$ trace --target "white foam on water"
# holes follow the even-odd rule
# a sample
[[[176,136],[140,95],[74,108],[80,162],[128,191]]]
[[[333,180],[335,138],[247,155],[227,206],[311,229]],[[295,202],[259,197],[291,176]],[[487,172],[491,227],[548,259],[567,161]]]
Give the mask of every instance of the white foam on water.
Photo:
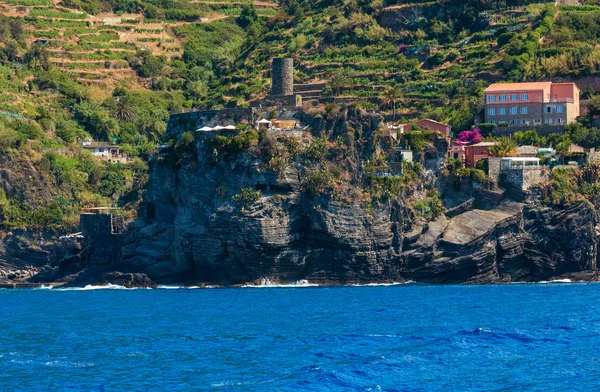
[[[292,283],[286,284],[280,284],[274,283],[269,279],[263,279],[260,284],[256,285],[244,285],[240,287],[245,288],[293,288],[314,287],[318,287],[318,284],[311,283],[307,280],[300,280]]]
[[[52,285],[43,285],[43,284],[39,287],[33,288],[33,290],[50,290],[54,288],[54,286]]]
[[[542,284],[557,283],[574,283],[569,279],[556,279],[558,280],[546,281],[541,281],[538,283]]]
[[[59,291],[78,291],[101,290],[135,290],[138,288],[128,288],[123,286],[112,284],[106,285],[87,285],[84,287],[74,287],[60,288],[53,289]]]
[[[185,288],[184,286],[180,286],[162,285],[158,285],[157,288],[160,289],[181,289]]]
[[[182,288],[190,290],[193,289],[210,289],[219,288],[222,286],[216,285],[208,285],[204,286],[188,286],[182,287]]]
[[[348,286],[355,287],[382,287],[393,286],[411,284],[417,283],[413,281],[407,281],[405,282],[399,282],[379,283],[374,283],[358,284],[354,284]]]
[[[54,367],[78,368],[82,368],[93,367],[96,365],[92,362],[88,363],[68,362],[55,360],[53,361],[45,362],[44,364],[45,366]]]

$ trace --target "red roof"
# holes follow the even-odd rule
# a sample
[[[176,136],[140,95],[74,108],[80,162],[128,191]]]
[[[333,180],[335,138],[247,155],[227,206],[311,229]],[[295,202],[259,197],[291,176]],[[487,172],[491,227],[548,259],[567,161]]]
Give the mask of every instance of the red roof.
[[[526,82],[524,83],[495,83],[490,85],[485,91],[486,92],[509,91],[520,91],[543,90],[552,86],[552,82]]]
[[[447,124],[446,124],[430,119],[424,119],[417,121],[420,122],[425,121],[437,124],[442,126],[449,127],[451,127]]]

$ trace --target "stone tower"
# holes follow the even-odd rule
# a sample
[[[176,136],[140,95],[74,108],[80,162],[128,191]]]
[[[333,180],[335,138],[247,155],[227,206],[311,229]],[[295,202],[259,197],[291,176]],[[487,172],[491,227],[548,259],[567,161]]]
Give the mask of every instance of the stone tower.
[[[293,95],[293,72],[294,66],[292,58],[274,58],[272,62],[272,69],[271,73],[272,79],[272,95],[288,96]]]

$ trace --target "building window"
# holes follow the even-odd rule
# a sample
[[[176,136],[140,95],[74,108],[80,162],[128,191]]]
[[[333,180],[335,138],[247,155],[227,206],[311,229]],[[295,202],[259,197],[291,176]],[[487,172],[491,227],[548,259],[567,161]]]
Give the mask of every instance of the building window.
[[[517,107],[514,107],[510,108],[510,114],[518,114],[518,109]]]
[[[500,108],[499,110],[499,114],[502,115],[506,115],[506,108]]]
[[[559,124],[565,123],[565,120],[561,118],[560,118],[555,121]]]
[[[547,120],[548,125],[549,124],[553,124],[553,118],[552,120],[551,118]]]
[[[506,101],[507,99],[507,98],[506,94],[503,94],[499,95],[499,100],[502,101]]]
[[[528,107],[521,107],[521,114],[528,114]]]
[[[528,94],[521,94],[520,97],[521,100],[527,101],[528,99]]]
[[[518,120],[514,120],[514,119],[510,121],[510,124],[513,125],[518,125],[519,121],[518,123]]]
[[[102,149],[101,147],[99,150],[99,153],[103,153],[104,151],[103,147]]]
[[[494,95],[488,95],[488,102],[495,102],[496,100],[496,96]]]
[[[541,119],[535,119],[534,122],[536,124],[541,124]]]
[[[496,108],[489,108],[488,111],[488,115],[496,115]]]
[[[496,124],[496,120],[490,120],[490,123],[495,125]]]
[[[557,106],[556,108],[556,112],[559,113],[563,113],[564,111],[564,106]]]
[[[510,94],[510,100],[513,101],[517,101],[518,99],[518,94]]]
[[[521,120],[521,124],[524,125],[528,124],[527,123],[527,121],[525,120]]]
[[[546,106],[546,113],[552,113],[552,107],[548,106],[547,108]]]

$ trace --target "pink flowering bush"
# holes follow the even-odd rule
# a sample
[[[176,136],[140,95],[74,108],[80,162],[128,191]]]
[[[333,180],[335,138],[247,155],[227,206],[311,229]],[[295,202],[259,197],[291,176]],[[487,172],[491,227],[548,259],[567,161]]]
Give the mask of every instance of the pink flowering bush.
[[[461,132],[455,142],[459,142],[461,144],[466,145],[470,145],[478,143],[482,140],[483,140],[483,136],[482,136],[479,128],[474,128],[471,130],[466,130]]]

